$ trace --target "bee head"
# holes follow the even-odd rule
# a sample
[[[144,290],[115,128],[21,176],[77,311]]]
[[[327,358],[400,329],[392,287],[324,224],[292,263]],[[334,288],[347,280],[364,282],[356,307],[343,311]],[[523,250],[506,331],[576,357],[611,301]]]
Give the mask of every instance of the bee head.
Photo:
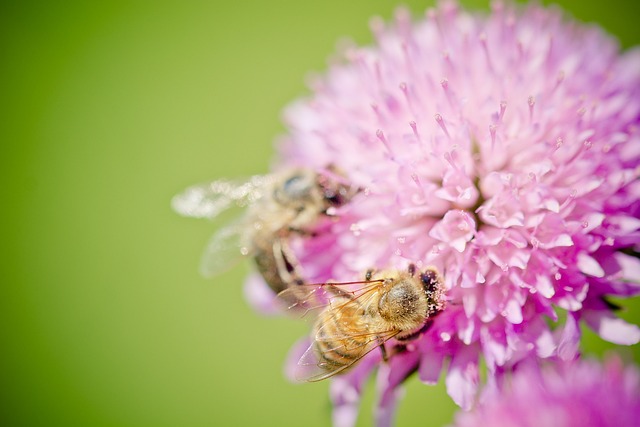
[[[438,273],[435,269],[431,268],[426,270],[420,274],[420,279],[427,295],[434,293],[441,285],[441,281]]]
[[[444,308],[444,289],[442,277],[435,268],[431,267],[420,273],[420,278],[428,303],[428,309],[430,316],[438,312]]]
[[[303,210],[305,205],[313,199],[313,193],[316,183],[315,174],[300,170],[296,170],[282,181],[280,185],[277,185],[274,189],[274,199],[283,206],[292,207],[297,210]]]
[[[319,174],[318,177],[317,183],[320,188],[324,202],[329,207],[339,207],[349,202],[354,196],[360,190],[348,184],[343,176],[334,165],[330,165],[327,169],[326,173]]]

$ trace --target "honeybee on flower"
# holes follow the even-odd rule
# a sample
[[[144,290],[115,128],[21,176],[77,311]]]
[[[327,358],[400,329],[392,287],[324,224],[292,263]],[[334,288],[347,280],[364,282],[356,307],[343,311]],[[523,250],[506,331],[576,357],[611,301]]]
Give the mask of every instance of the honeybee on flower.
[[[338,173],[330,168],[320,172],[303,168],[293,168],[270,175],[258,175],[243,181],[219,180],[190,187],[172,199],[172,206],[177,212],[188,217],[214,219],[228,209],[235,207],[244,208],[244,214],[240,219],[219,229],[211,239],[202,258],[201,271],[205,277],[213,277],[230,266],[243,255],[252,257],[258,270],[270,288],[277,294],[292,284],[302,283],[302,279],[299,264],[289,248],[288,239],[293,235],[312,235],[322,216],[329,217],[335,209],[348,202],[356,192]]]
[[[346,371],[373,350],[380,347],[384,360],[388,358],[385,343],[393,338],[401,345],[416,338],[429,327],[433,319],[445,307],[443,282],[437,270],[431,267],[418,272],[415,265],[410,264],[407,271],[391,270],[380,271],[368,270],[363,281],[335,283],[331,282],[314,285],[304,285],[289,288],[280,293],[279,297],[287,302],[296,301],[287,307],[291,310],[321,309],[312,329],[310,346],[299,360],[296,375],[299,380],[318,381]]]

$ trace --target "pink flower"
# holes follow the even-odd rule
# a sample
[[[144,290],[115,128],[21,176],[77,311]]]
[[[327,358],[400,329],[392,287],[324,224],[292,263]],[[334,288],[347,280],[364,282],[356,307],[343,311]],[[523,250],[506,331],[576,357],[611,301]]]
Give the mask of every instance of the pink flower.
[[[579,361],[549,366],[540,372],[536,367],[528,366],[515,372],[512,378],[499,390],[493,387],[484,391],[480,404],[468,413],[461,411],[456,416],[454,427],[473,427],[488,426],[511,427],[537,427],[542,426],[565,427],[620,427],[637,425],[640,414],[640,371],[634,366],[624,368],[618,358],[609,358],[603,366],[593,361]]]
[[[479,386],[479,359],[484,358],[490,375],[507,372],[519,362],[571,358],[580,343],[580,320],[610,342],[628,345],[640,341],[640,329],[617,318],[606,298],[633,296],[640,292],[640,261],[628,253],[638,250],[640,239],[640,50],[619,53],[617,44],[599,28],[565,20],[558,9],[495,3],[489,15],[467,13],[452,2],[444,2],[414,23],[406,10],[399,10],[392,25],[372,20],[376,46],[346,48],[342,59],[312,83],[312,95],[293,104],[284,115],[288,132],[279,145],[279,169],[300,166],[321,170],[332,164],[361,192],[349,203],[339,208],[326,232],[292,242],[308,282],[359,280],[367,268],[436,267],[446,279],[448,305],[427,331],[384,365],[377,351],[367,355],[359,367],[333,379],[332,391],[337,425],[351,425],[364,378],[377,367],[381,425],[390,422],[399,384],[414,371],[425,383],[434,383],[445,366],[447,391],[462,408],[470,408]],[[566,322],[549,327],[549,320],[558,322],[558,311],[568,311]]]

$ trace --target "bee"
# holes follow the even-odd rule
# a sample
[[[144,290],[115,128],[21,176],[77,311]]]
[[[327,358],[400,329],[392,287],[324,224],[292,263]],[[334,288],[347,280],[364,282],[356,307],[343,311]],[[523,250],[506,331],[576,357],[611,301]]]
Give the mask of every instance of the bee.
[[[252,256],[258,270],[270,288],[277,294],[292,284],[303,283],[299,264],[288,243],[292,235],[312,236],[321,217],[334,215],[334,210],[350,200],[358,192],[331,166],[320,172],[305,168],[292,168],[276,174],[254,176],[244,181],[218,180],[210,183],[193,186],[173,198],[172,209],[185,216],[199,218],[214,219],[232,207],[245,208],[245,214],[241,219],[218,230],[211,239],[204,253],[200,267],[201,273],[206,277],[215,276],[231,266],[242,255]]]
[[[419,272],[412,263],[406,271],[392,270],[376,272],[370,270],[366,272],[364,281],[309,285],[285,290],[279,295],[285,302],[295,301],[288,309],[306,311],[321,308],[312,328],[310,346],[300,359],[296,368],[296,376],[299,380],[318,381],[346,371],[375,348],[380,348],[384,361],[388,358],[385,343],[393,337],[400,344],[399,348],[408,341],[416,338],[431,325],[434,317],[444,309],[444,286],[442,277],[434,267],[429,267]],[[305,296],[298,295],[305,288]]]

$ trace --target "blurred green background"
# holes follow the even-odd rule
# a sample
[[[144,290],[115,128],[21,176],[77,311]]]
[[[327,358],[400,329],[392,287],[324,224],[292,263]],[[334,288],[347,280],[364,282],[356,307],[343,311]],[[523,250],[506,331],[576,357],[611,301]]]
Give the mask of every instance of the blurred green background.
[[[221,177],[239,177],[268,172],[275,137],[284,131],[278,115],[287,102],[306,93],[304,78],[309,71],[322,71],[338,40],[348,35],[360,43],[369,43],[368,18],[376,13],[388,19],[396,3],[390,1],[364,0],[310,2],[274,0],[234,2],[120,2],[2,2],[0,9],[0,170],[2,186],[2,253],[0,257],[1,398],[0,423],[4,426],[212,426],[216,425],[321,426],[330,424],[327,384],[290,385],[282,376],[283,361],[291,344],[306,332],[306,326],[283,318],[263,318],[253,313],[244,302],[241,285],[249,267],[239,266],[211,281],[197,274],[198,259],[215,225],[179,217],[169,209],[170,197],[188,185]],[[455,408],[441,387],[422,386],[414,377],[399,411],[398,425],[440,426],[450,421]],[[561,1],[576,18],[601,23],[628,47],[639,43],[637,13],[623,0],[601,2]],[[585,348],[598,355],[610,347],[588,333]],[[373,391],[367,391],[360,424],[369,425]],[[405,1],[416,12],[422,12],[430,1]],[[484,9],[486,1],[463,2]],[[638,323],[638,314],[626,312],[625,317]],[[626,352],[639,361],[637,347]]]

